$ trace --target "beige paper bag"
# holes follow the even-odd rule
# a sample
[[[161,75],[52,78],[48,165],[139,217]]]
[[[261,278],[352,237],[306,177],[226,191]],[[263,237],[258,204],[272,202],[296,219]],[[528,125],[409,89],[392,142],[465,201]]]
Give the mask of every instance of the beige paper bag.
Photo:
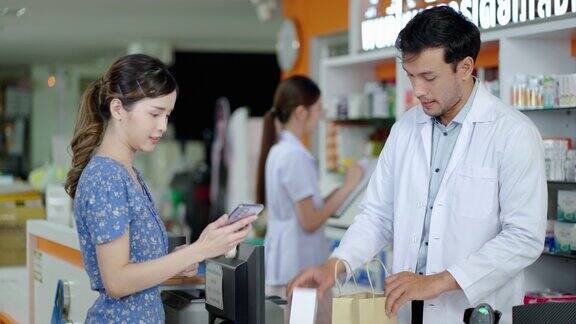
[[[366,298],[372,294],[366,293],[357,293],[346,295],[342,295],[342,285],[338,279],[338,275],[337,271],[339,263],[342,262],[349,269],[352,274],[352,278],[356,287],[356,291],[358,290],[358,286],[350,265],[344,260],[338,260],[335,266],[334,272],[336,285],[338,289],[338,296],[333,297],[332,302],[332,324],[358,324],[359,313],[358,301],[362,298]]]
[[[382,294],[376,294],[371,278],[369,265],[374,262],[376,262],[380,264],[384,270],[387,277],[388,273],[382,261],[378,259],[374,259],[366,264],[366,267],[368,279],[372,292],[367,294],[367,296],[358,299],[358,324],[396,324],[396,317],[389,318],[386,314],[385,306],[386,302],[386,297]]]
[[[340,262],[344,263],[350,271],[357,291],[359,290],[354,274],[349,264],[344,260],[338,260],[335,266],[335,281],[339,292],[339,296],[333,298],[332,313],[332,324],[396,324],[396,318],[389,318],[386,314],[385,308],[386,298],[383,294],[376,294],[370,274],[370,270],[369,265],[374,262],[378,262],[388,276],[388,272],[380,259],[373,259],[365,265],[367,271],[368,279],[371,288],[371,292],[366,293],[362,292],[357,292],[353,294],[342,295],[342,285],[338,279],[337,272],[338,266]]]

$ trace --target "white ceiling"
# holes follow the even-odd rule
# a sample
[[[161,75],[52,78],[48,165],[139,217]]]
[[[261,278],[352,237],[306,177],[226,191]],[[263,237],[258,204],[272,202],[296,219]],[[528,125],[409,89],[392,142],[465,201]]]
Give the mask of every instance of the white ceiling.
[[[274,48],[276,33],[280,25],[280,9],[279,7],[272,21],[264,22],[259,21],[250,0],[0,0],[0,8],[26,8],[26,13],[20,17],[0,17],[0,65],[21,64],[28,64],[36,62],[62,62],[95,58],[99,56],[123,52],[129,44],[135,41],[168,41],[178,50],[241,51],[264,52],[272,52]]]

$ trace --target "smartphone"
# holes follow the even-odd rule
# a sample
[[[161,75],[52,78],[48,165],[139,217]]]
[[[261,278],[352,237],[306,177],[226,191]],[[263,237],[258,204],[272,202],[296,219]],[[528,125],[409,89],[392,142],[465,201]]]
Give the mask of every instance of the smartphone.
[[[230,224],[235,222],[246,217],[257,215],[262,212],[263,208],[264,210],[264,205],[260,204],[240,204],[229,214],[229,218],[228,223]]]

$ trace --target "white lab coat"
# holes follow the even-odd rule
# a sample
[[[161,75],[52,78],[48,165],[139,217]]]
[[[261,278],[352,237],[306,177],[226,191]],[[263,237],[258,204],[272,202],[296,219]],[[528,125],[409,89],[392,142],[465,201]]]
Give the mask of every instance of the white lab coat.
[[[427,275],[449,270],[463,290],[445,293],[424,303],[424,323],[462,323],[464,309],[485,302],[504,313],[501,323],[511,323],[512,306],[522,304],[524,292],[524,280],[523,269],[535,261],[542,253],[545,234],[547,205],[547,192],[542,141],[538,130],[528,118],[490,94],[483,86],[479,86],[473,105],[464,122],[434,204],[431,220],[427,264]],[[362,210],[344,236],[340,246],[332,256],[346,259],[356,269],[387,245],[393,244],[393,272],[414,271],[420,245],[428,193],[430,170],[432,122],[419,105],[410,110],[394,125],[390,136],[379,158],[378,164],[368,186]],[[409,323],[411,312],[409,303],[399,311],[399,323]]]
[[[279,142],[273,146],[267,158],[265,170],[267,214],[268,218],[267,233],[265,239],[265,263],[266,285],[271,286],[284,286],[297,275],[303,269],[319,265],[326,260],[329,254],[328,242],[324,234],[324,226],[312,233],[306,231],[301,227],[296,208],[297,203],[302,200],[311,197],[315,208],[321,208],[324,202],[319,190],[318,173],[316,160],[295,135],[288,131],[282,131]]]

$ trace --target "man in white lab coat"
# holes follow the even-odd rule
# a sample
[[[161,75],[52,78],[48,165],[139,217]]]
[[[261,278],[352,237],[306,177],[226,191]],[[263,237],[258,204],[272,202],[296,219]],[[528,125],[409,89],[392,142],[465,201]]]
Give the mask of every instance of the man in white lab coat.
[[[414,17],[399,34],[396,45],[402,57],[403,64],[420,104],[406,112],[393,127],[368,186],[362,210],[344,236],[339,247],[323,266],[306,270],[294,279],[288,289],[299,286],[318,286],[321,295],[334,285],[334,267],[337,259],[345,259],[356,269],[388,245],[393,244],[393,275],[386,279],[387,313],[397,314],[400,323],[462,323],[464,310],[484,302],[503,312],[501,323],[511,323],[512,306],[522,304],[524,289],[523,269],[535,261],[543,250],[547,205],[547,193],[542,142],[539,132],[529,119],[488,92],[472,75],[481,43],[478,28],[448,6],[425,10]],[[341,265],[339,272],[347,272]]]

